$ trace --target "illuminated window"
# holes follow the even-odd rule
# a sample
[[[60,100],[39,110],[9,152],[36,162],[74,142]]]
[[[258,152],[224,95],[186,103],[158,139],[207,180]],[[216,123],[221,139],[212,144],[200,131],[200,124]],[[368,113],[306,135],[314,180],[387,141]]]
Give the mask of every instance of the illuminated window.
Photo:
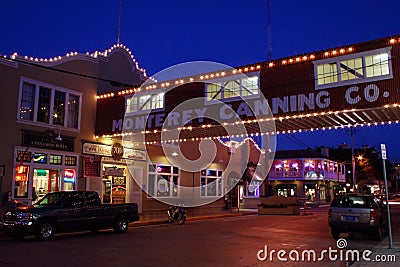
[[[242,96],[248,96],[257,95],[258,93],[259,86],[258,85],[258,77],[248,77],[250,78],[242,79]]]
[[[69,94],[68,105],[68,116],[67,127],[77,129],[79,124],[79,113],[80,101],[80,97],[77,95]]]
[[[15,185],[14,190],[14,197],[16,198],[27,197],[28,193],[28,186],[29,170],[29,166],[19,165],[16,168],[14,181]]]
[[[160,110],[164,108],[164,91],[160,92],[161,91],[156,91],[158,92],[153,92],[149,94],[136,94],[133,96],[126,99],[126,112],[129,113],[133,113],[146,111],[153,110]]]
[[[76,166],[77,161],[77,157],[73,156],[65,156],[65,165],[68,166]]]
[[[37,112],[37,121],[47,123],[49,123],[50,113],[51,93],[51,89],[40,86],[39,91],[38,114]]]
[[[215,83],[211,84],[207,84],[207,101],[216,100],[218,100],[222,99],[222,87],[221,83]]]
[[[373,77],[387,75],[389,74],[389,57],[388,53],[383,53],[381,54],[373,55],[365,57],[366,71],[366,76],[369,77]]]
[[[206,96],[208,103],[217,100],[233,100],[239,98],[250,98],[259,95],[259,73],[255,74],[253,72],[250,76],[243,75],[238,75],[231,77],[227,77],[222,79],[214,80],[207,81],[206,86]]]
[[[179,197],[179,168],[172,166],[163,164],[151,165],[150,163],[148,174],[148,192],[150,196],[159,197]]]
[[[21,90],[19,98],[18,116],[18,120],[22,122],[38,122],[42,124],[47,124],[70,128],[79,129],[79,122],[81,107],[81,93],[76,92],[46,84],[46,85],[36,81],[31,81],[25,78],[21,79]]]
[[[66,94],[67,93],[56,90],[55,93],[53,107],[53,124],[63,126],[64,124],[65,110],[65,106]]]
[[[362,78],[363,76],[362,58],[354,58],[356,59],[352,59],[341,61],[340,62],[340,67],[341,79],[342,81],[355,79]]]
[[[224,99],[232,98],[241,96],[240,95],[241,88],[240,84],[240,80],[233,80],[225,83],[223,89]]]
[[[33,158],[33,162],[36,163],[43,163],[43,164],[47,163],[47,154],[41,153],[34,153]]]
[[[318,83],[319,85],[337,82],[338,80],[338,76],[337,67],[336,63],[332,63],[328,64],[318,65],[317,74],[318,72]]]
[[[62,155],[55,155],[51,154],[50,157],[50,164],[61,165],[62,163]]]
[[[35,97],[35,85],[30,83],[24,82],[23,83],[22,88],[22,92],[20,104],[20,111],[19,118],[25,120],[33,121],[34,117]]]
[[[221,170],[217,170],[205,169],[207,170],[203,170],[202,169],[200,178],[201,186],[200,193],[201,197],[205,197],[210,196],[214,197],[217,196],[222,196],[223,192],[222,191],[223,188],[222,183],[222,172]]]
[[[337,57],[314,61],[315,81],[316,89],[321,89],[347,85],[389,79],[393,77],[391,64],[390,47],[385,48]]]

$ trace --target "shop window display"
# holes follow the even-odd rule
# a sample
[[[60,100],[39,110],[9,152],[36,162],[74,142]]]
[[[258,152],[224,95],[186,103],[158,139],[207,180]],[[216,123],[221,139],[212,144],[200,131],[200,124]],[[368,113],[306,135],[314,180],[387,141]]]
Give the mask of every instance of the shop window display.
[[[173,166],[161,164],[155,165],[149,165],[148,184],[149,189],[149,193],[151,196],[164,197],[178,197],[179,193],[178,191],[179,179],[179,169]]]
[[[214,170],[208,169],[206,170],[202,170],[201,173],[201,188],[200,193],[202,197],[211,196],[222,196],[222,171],[220,170]]]
[[[59,191],[61,182],[60,177],[60,170],[35,169],[34,168],[33,177],[33,188],[36,194],[36,196],[41,197],[45,195],[46,193]]]
[[[28,191],[28,185],[29,169],[30,171],[29,166],[19,165],[16,168],[15,182],[15,186],[14,197],[19,198],[23,197],[27,197]]]

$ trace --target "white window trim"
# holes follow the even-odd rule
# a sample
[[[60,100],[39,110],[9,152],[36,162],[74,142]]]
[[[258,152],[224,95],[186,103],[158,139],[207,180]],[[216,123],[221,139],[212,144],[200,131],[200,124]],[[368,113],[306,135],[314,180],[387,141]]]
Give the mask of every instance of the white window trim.
[[[337,87],[358,84],[362,83],[379,81],[393,78],[393,75],[391,51],[392,47],[388,47],[357,53],[346,55],[336,57],[313,61],[314,67],[314,72],[315,90],[319,90]],[[369,78],[366,77],[348,80],[342,81],[341,76],[340,68],[338,64],[340,61],[353,59],[358,58],[362,58],[364,74],[365,76],[365,57],[382,53],[387,53],[389,57],[388,66],[389,64],[389,74],[386,75],[376,76]],[[328,64],[330,63],[336,63],[337,65],[338,78],[338,82],[318,85],[318,78],[317,65]]]
[[[224,195],[224,188],[223,170],[217,169],[206,169],[204,170],[216,171],[218,175],[219,170],[220,172],[221,170],[221,176],[210,176],[204,175],[206,176],[201,175],[201,170],[200,173],[200,191],[199,189],[200,198],[211,198],[220,197]],[[201,184],[201,180],[202,178],[211,179],[215,179],[216,193],[216,195],[208,195],[207,192],[207,182],[206,185],[204,186],[205,194],[206,195],[202,195],[201,192],[201,188],[203,187]],[[220,193],[218,190],[218,182],[219,180],[221,184]]]
[[[221,78],[216,79],[212,79],[204,81],[205,84],[204,89],[204,105],[207,105],[218,104],[222,102],[232,102],[244,99],[252,99],[259,98],[261,93],[260,86],[260,71],[254,71],[256,72],[251,72],[244,74],[242,73],[236,74],[232,76],[228,76]],[[208,100],[207,93],[208,93],[207,88],[207,84],[224,83],[235,80],[240,79],[241,94],[242,92],[242,79],[245,78],[250,78],[253,77],[258,77],[257,81],[258,93],[258,94],[247,96],[240,96],[227,98],[217,99]],[[224,92],[221,92],[222,96],[224,96]]]
[[[50,127],[64,129],[79,132],[81,123],[82,101],[82,97],[83,93],[76,91],[64,88],[25,77],[21,77],[20,81],[19,90],[18,104],[17,115],[17,122],[30,125],[38,125],[43,126],[48,128]],[[29,83],[35,85],[34,113],[33,119],[32,121],[20,119],[21,100],[22,96],[23,84],[24,82]],[[37,122],[37,112],[39,97],[39,87],[45,87],[51,89],[51,98],[50,107],[51,115],[50,113],[49,123]],[[66,93],[65,104],[65,110],[64,125],[56,125],[52,124],[53,120],[53,114],[54,96],[56,90]],[[68,127],[68,102],[70,94],[79,96],[79,102],[78,127],[74,128]]]

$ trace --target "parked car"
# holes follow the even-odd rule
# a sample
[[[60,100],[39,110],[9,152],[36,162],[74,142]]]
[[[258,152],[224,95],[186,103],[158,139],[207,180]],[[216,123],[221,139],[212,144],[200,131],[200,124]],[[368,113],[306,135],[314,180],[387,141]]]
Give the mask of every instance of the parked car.
[[[374,195],[356,194],[341,194],[343,195],[338,195],[332,200],[328,214],[328,223],[331,229],[331,234],[333,238],[338,239],[341,233],[348,232],[372,232],[376,240],[380,240],[382,238],[383,230],[387,230],[387,209],[382,199]]]
[[[35,235],[38,239],[45,240],[53,237],[54,233],[85,230],[94,231],[106,228],[113,228],[116,233],[124,233],[127,231],[129,222],[135,221],[139,220],[137,205],[136,203],[118,204],[101,204],[98,193],[93,191],[62,191],[47,194],[36,202],[33,206],[11,208],[4,213],[3,217],[1,230],[5,233],[17,238],[22,238],[29,235]]]

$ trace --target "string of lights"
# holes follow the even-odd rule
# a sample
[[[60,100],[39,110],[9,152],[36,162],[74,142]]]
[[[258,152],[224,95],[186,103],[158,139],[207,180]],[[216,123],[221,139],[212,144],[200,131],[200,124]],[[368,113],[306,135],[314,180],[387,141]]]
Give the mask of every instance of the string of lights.
[[[172,80],[156,82],[143,87],[130,88],[113,93],[107,93],[96,96],[99,99],[103,99],[111,97],[127,95],[132,94],[146,90],[166,89],[186,83],[197,82],[202,82],[213,79],[228,76],[251,72],[258,71],[264,68],[282,67],[287,65],[326,58],[330,57],[334,57],[346,54],[357,52],[357,49],[353,46],[350,47],[333,49],[328,51],[322,51],[310,54],[300,55],[288,58],[274,60],[270,62],[258,63],[256,64],[228,70],[213,72],[197,75],[190,77],[179,78]],[[396,37],[384,42],[388,45],[392,45],[400,43],[400,37]],[[304,80],[304,83],[314,81],[317,79],[311,80]],[[290,84],[285,84],[285,86],[290,86]]]
[[[36,67],[53,71],[76,76],[97,80],[105,82],[113,86],[123,88],[133,88],[141,85],[136,85],[128,84],[121,82],[113,80],[93,76],[71,71],[61,69],[54,67],[55,65],[67,61],[65,60],[79,59],[79,57],[89,57],[97,59],[101,57],[106,58],[110,56],[118,49],[124,49],[129,55],[137,70],[142,72],[143,76],[153,81],[156,81],[151,77],[147,77],[146,70],[142,68],[140,68],[137,62],[134,58],[132,53],[126,46],[121,44],[117,44],[108,49],[103,52],[96,51],[93,53],[88,52],[84,55],[77,52],[73,52],[67,53],[64,57],[60,56],[52,58],[41,58],[24,56],[20,56],[16,53],[13,53],[9,58],[5,55],[1,56],[0,57],[6,60]]]

